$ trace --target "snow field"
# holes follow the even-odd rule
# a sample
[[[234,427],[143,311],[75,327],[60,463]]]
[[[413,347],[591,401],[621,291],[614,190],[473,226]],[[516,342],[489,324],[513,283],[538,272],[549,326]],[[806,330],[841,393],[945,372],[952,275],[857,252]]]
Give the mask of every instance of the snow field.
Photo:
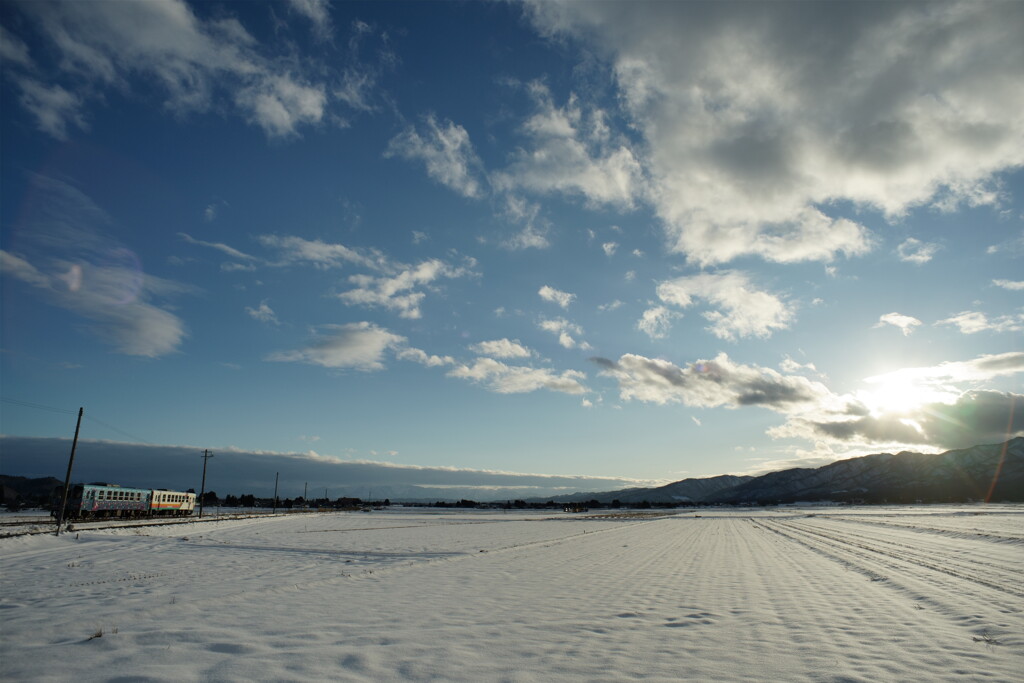
[[[991,506],[966,514],[959,508],[816,510],[685,512],[662,518],[615,517],[589,520],[585,515],[420,510],[306,515],[89,532],[0,540],[0,612],[2,677],[14,681],[342,680],[573,681],[669,680],[858,681],[1015,680],[1024,666],[1024,508]]]

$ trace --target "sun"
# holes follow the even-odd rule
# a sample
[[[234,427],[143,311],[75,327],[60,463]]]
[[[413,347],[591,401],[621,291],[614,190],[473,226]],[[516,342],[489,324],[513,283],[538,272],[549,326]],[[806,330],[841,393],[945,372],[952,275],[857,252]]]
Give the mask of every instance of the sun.
[[[872,378],[874,386],[869,390],[857,391],[857,397],[867,408],[873,417],[890,416],[905,416],[917,414],[925,406],[936,403],[944,403],[948,401],[947,393],[935,387],[922,384],[906,377],[888,377]]]

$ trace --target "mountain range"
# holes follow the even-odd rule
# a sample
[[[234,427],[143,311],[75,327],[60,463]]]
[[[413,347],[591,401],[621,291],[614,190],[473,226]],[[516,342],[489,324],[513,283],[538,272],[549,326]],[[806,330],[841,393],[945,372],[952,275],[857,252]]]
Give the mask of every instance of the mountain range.
[[[656,488],[633,488],[614,491],[577,493],[565,498],[568,502],[598,501],[603,504],[618,501],[624,504],[642,503],[712,504],[785,503],[805,501],[863,502],[867,503],[962,502],[977,500],[1024,502],[1024,437],[1017,437],[1004,443],[978,446],[935,454],[908,452],[875,454],[842,460],[817,468],[794,468],[772,472],[759,476],[722,476],[684,480]]]

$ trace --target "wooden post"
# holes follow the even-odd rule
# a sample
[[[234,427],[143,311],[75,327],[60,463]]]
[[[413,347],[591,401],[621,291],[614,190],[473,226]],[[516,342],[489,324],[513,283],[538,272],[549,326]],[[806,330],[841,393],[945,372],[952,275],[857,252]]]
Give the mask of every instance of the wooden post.
[[[59,536],[64,520],[65,516],[73,464],[79,433],[82,416],[85,408],[80,407],[77,420],[75,432],[66,475],[61,504],[58,517],[56,531],[55,535]]]
[[[204,460],[201,488],[200,499],[200,507],[199,518],[202,518],[204,502],[203,500],[205,492],[205,482],[207,462],[209,458],[214,456],[207,451],[209,450],[204,450],[204,454],[201,456]]]

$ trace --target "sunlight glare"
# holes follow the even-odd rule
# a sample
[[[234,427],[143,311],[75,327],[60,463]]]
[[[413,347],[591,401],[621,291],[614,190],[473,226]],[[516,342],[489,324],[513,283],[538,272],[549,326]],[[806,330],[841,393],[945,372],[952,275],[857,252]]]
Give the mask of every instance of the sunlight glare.
[[[956,398],[935,387],[921,385],[907,377],[889,376],[870,390],[858,392],[857,397],[868,409],[873,417],[885,415],[911,415],[930,403],[946,403]]]

